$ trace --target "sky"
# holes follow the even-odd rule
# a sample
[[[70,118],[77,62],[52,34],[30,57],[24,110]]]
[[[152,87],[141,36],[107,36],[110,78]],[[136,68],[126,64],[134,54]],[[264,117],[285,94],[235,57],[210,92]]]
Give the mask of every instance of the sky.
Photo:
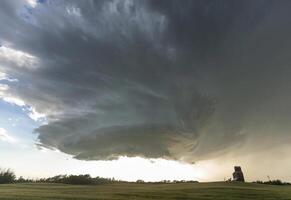
[[[0,167],[13,169],[17,175],[31,178],[52,176],[59,174],[86,174],[132,181],[142,179],[147,181],[170,180],[182,180],[216,181],[230,178],[235,165],[242,166],[247,181],[262,180],[270,178],[290,181],[291,125],[291,1],[287,0],[234,0],[184,0],[98,0],[71,1],[55,0],[2,0],[0,7]]]

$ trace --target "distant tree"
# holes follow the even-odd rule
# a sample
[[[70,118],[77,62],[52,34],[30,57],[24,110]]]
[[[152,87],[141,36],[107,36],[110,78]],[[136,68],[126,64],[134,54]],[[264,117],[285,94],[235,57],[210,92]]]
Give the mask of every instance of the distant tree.
[[[25,180],[21,175],[17,180],[18,183],[22,183],[26,182],[26,178]]]
[[[24,178],[21,176],[19,178],[14,181],[17,183],[31,183],[36,182],[40,182],[42,181],[32,179]]]
[[[266,184],[275,185],[284,185],[284,183],[280,180],[269,180],[271,181],[267,181]]]
[[[14,172],[9,169],[5,170],[1,169],[3,170],[0,170],[0,184],[14,183],[16,178],[15,174],[14,173]]]
[[[274,185],[290,185],[290,183],[286,182],[284,182],[278,179],[279,180],[272,180],[266,181],[264,182],[259,180],[254,182],[255,183],[261,184]]]
[[[85,184],[83,185],[89,184],[93,184],[94,182],[92,178],[91,178],[89,174],[84,174],[86,175],[72,175],[68,176],[64,179],[64,183],[71,184]]]
[[[137,183],[144,183],[145,181],[140,179],[135,182]]]
[[[86,175],[59,175],[52,177],[44,179],[40,179],[40,180],[36,182],[44,182],[53,183],[72,184],[82,185],[99,184],[103,184],[117,182],[116,180],[107,178],[97,177],[93,178],[88,174],[84,174]]]

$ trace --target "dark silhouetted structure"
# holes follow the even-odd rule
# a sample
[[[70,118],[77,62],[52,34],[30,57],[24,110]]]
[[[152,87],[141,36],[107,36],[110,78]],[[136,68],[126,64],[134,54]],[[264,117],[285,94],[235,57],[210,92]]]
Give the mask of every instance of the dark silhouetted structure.
[[[235,166],[234,169],[235,170],[233,174],[233,180],[236,181],[244,182],[245,180],[244,181],[244,176],[240,166]]]

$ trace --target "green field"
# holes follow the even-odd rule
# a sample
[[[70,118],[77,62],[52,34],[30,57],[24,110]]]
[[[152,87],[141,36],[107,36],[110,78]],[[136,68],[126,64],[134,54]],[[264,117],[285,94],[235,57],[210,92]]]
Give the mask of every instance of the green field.
[[[236,200],[241,199],[250,200],[254,199],[275,200],[283,200],[291,199],[291,186],[275,186],[245,183],[188,183],[166,184],[146,184],[124,183],[117,183],[113,184],[110,184],[94,186],[80,186],[56,184],[14,184],[0,185],[0,200],[46,200],[51,199],[62,200],[73,199],[77,200],[90,199],[126,199],[124,200],[131,199],[139,200],[146,199],[161,199],[168,200],[175,199],[180,200],[195,199],[200,200],[204,199],[223,200]]]

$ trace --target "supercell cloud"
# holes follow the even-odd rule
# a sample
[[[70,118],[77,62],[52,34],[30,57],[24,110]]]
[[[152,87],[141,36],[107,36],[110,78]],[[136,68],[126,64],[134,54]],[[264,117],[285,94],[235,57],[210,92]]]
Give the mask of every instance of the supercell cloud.
[[[38,145],[59,150],[85,160],[109,160],[124,156],[139,156],[149,158],[163,158],[191,162],[215,157],[230,151],[246,154],[262,150],[266,147],[285,145],[290,144],[291,96],[291,51],[291,2],[283,0],[234,1],[230,0],[218,1],[210,0],[184,1],[156,0],[152,1],[132,0],[94,1],[27,1],[9,0],[0,2],[0,71],[0,96],[3,100],[27,108],[31,117],[36,120],[45,117],[46,122],[35,130],[38,135]]]

